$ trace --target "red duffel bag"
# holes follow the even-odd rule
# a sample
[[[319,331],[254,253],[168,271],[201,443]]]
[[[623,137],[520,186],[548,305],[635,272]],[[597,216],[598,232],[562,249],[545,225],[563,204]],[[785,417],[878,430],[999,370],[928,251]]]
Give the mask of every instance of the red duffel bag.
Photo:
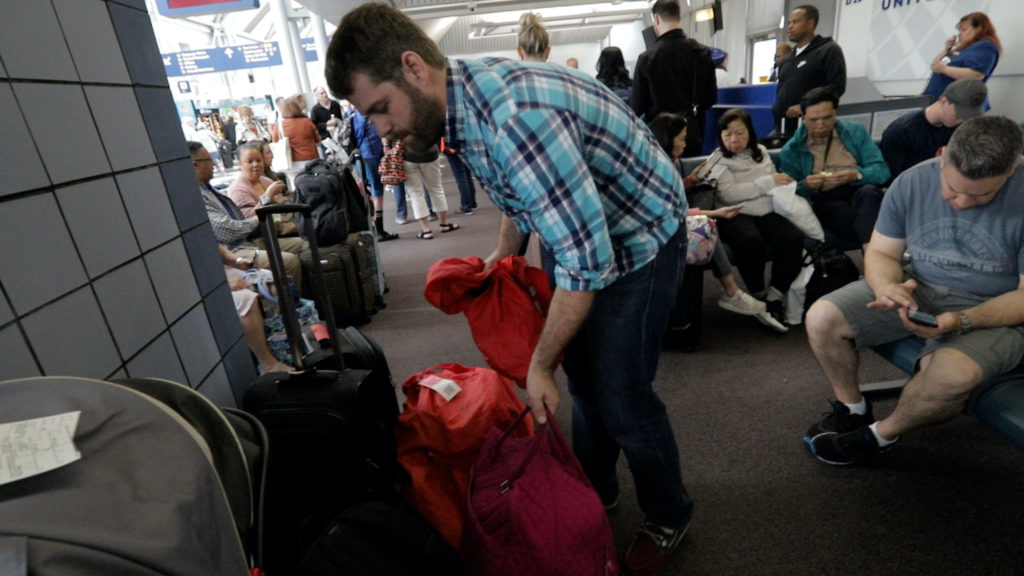
[[[501,259],[485,272],[484,261],[478,257],[472,256],[465,259],[451,258],[438,261],[429,268],[424,293],[426,300],[446,314],[465,313],[474,340],[490,367],[511,378],[521,387],[525,389],[526,378],[532,356],[545,322],[552,295],[545,271],[529,265],[523,257],[511,256]]]
[[[409,377],[402,385],[406,398],[403,411],[399,416],[395,434],[399,462],[409,474],[411,480],[403,489],[404,498],[455,548],[460,547],[470,468],[479,455],[488,431],[493,427],[509,428],[513,437],[532,435],[532,420],[517,420],[525,405],[516,394],[512,381],[491,369],[450,364],[441,364]]]
[[[611,576],[618,574],[617,555],[610,524],[599,497],[589,482],[550,412],[547,425],[538,426],[532,438],[515,437],[510,433],[521,420],[503,429],[495,428],[490,431],[480,456],[471,471],[462,548],[462,555],[467,572],[479,576],[529,575],[534,576]],[[519,417],[525,418],[528,408]]]

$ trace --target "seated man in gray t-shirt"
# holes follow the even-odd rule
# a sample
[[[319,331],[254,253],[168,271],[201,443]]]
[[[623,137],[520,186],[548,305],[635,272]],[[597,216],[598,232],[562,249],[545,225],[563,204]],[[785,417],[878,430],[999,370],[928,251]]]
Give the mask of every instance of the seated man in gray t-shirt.
[[[815,456],[826,463],[843,465],[863,462],[895,443],[903,433],[961,414],[970,392],[982,383],[1019,365],[1024,357],[1024,217],[1024,168],[1020,168],[1024,134],[1016,123],[1004,117],[981,117],[967,121],[955,132],[943,156],[915,166],[897,178],[885,196],[875,228],[864,257],[865,277],[818,300],[807,313],[806,322],[810,345],[836,396],[832,412],[809,429],[804,439]],[[908,382],[893,413],[876,422],[857,382],[858,348],[895,341],[912,334],[927,339],[914,375]],[[910,318],[910,312],[932,314],[933,320]]]

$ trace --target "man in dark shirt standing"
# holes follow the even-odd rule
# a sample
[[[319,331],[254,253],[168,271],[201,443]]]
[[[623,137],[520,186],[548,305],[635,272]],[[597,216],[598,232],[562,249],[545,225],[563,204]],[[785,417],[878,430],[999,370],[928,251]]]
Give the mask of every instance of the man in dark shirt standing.
[[[706,110],[717,102],[717,87],[714,66],[709,49],[695,40],[686,37],[680,27],[681,15],[678,0],[658,0],[652,7],[655,33],[658,37],[653,47],[641,54],[636,64],[630,105],[639,117],[649,123],[658,113],[667,112],[685,115],[695,120],[689,124],[685,156],[695,156],[703,154],[702,144]]]
[[[938,100],[922,110],[910,112],[893,121],[884,131],[879,146],[892,174],[887,185],[902,172],[915,165],[936,155],[939,149],[947,144],[956,128],[964,121],[983,115],[983,105],[987,97],[987,88],[982,80],[971,78],[963,78],[950,83]]]
[[[310,119],[315,125],[319,133],[322,140],[330,138],[329,128],[339,123],[343,117],[340,105],[337,101],[331,100],[325,88],[321,86],[316,88],[314,92],[318,102],[312,108],[310,112]]]
[[[800,100],[810,90],[818,87],[831,86],[836,95],[842,97],[846,87],[846,65],[842,49],[830,38],[825,38],[815,33],[820,16],[817,7],[802,4],[790,13],[787,34],[794,47],[792,56],[779,63],[777,91],[773,111],[776,121],[772,136],[788,139],[796,130],[801,113]]]

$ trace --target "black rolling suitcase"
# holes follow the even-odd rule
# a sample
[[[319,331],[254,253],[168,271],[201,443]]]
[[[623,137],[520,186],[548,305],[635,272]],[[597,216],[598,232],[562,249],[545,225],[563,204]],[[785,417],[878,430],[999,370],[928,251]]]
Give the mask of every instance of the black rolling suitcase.
[[[360,325],[369,322],[371,314],[375,312],[373,291],[365,258],[361,258],[357,248],[346,243],[320,248],[319,252],[324,281],[322,290],[319,283],[311,282],[313,256],[309,249],[303,250],[299,255],[303,270],[304,296],[317,302],[318,308],[322,308],[321,304],[326,298],[330,300],[336,323],[344,325]]]
[[[272,224],[271,214],[309,210],[304,205],[274,205],[257,209],[277,285],[282,316],[298,370],[294,372],[267,373],[256,380],[243,397],[243,409],[257,417],[267,430],[270,446],[264,512],[264,565],[268,574],[295,574],[305,551],[336,514],[354,503],[374,499],[389,500],[397,498],[396,483],[399,469],[394,442],[394,429],[398,414],[396,394],[381,349],[351,327],[339,332],[334,322],[330,299],[325,300],[321,311],[328,328],[330,350],[305,350],[291,293],[284,286],[283,264]],[[315,236],[310,237],[314,281],[323,282]],[[332,370],[315,368],[326,365],[336,368]]]

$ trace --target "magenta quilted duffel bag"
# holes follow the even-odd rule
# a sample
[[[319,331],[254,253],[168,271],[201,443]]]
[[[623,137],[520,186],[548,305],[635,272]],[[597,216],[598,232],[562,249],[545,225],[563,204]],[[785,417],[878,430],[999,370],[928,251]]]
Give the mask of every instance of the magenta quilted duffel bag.
[[[534,436],[516,438],[497,428],[490,429],[480,456],[471,470],[462,552],[468,574],[488,576],[528,575],[533,576],[613,576],[618,574],[615,545],[609,522],[598,495],[590,484],[551,414],[546,425],[537,427]],[[529,408],[519,418],[527,417]]]

